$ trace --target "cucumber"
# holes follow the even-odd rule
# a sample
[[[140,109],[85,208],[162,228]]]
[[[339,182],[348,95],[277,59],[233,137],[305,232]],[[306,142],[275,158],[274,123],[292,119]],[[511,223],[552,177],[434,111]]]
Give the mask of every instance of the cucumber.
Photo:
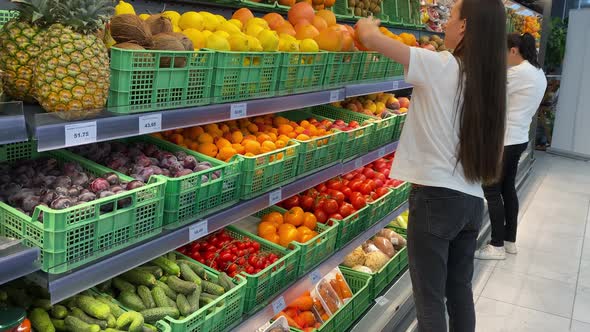
[[[176,254],[174,251],[172,251],[166,254],[166,258],[167,258],[172,261],[175,262],[176,262],[177,259]]]
[[[74,332],[99,332],[101,328],[97,325],[92,325],[85,322],[74,316],[69,316],[65,318],[65,326],[67,331]]]
[[[225,289],[221,286],[211,282],[207,281],[202,281],[202,291],[208,293],[216,295],[222,295],[225,293]]]
[[[162,277],[163,275],[163,271],[160,267],[156,266],[141,266],[136,268],[136,269],[146,271],[152,274],[158,279]]]
[[[144,285],[150,287],[154,286],[156,283],[156,279],[154,275],[146,271],[134,269],[126,272],[121,275],[122,278],[131,283],[135,285]]]
[[[53,318],[63,320],[68,314],[68,310],[65,306],[58,304],[54,305],[51,310],[51,315]]]
[[[110,328],[110,327],[106,329],[105,328],[104,332],[124,332],[126,331],[116,329],[114,328]]]
[[[163,256],[161,256],[151,261],[151,263],[162,268],[165,272],[171,275],[178,276],[180,275],[180,267],[174,262]]]
[[[202,281],[200,277],[192,270],[188,264],[182,262],[178,264],[181,270],[181,275],[184,280],[188,281],[193,282],[200,286]]]
[[[208,280],[210,279],[205,270],[204,267],[194,262],[190,261],[186,259],[179,259],[178,258],[177,263],[184,263],[188,265],[202,280]]]
[[[34,308],[28,316],[34,329],[39,332],[54,332],[55,328],[52,323],[48,313],[41,308]]]
[[[194,312],[198,310],[200,306],[199,304],[199,300],[201,292],[201,290],[199,286],[195,291],[187,296],[187,299],[191,307],[191,311]]]
[[[169,316],[175,319],[179,317],[180,313],[179,313],[178,309],[171,307],[159,307],[157,308],[153,308],[144,310],[140,312],[146,322],[150,323],[154,323],[163,318]]]
[[[205,306],[213,302],[214,300],[214,299],[207,297],[200,296],[199,301],[200,306]]]
[[[116,319],[114,315],[112,313],[109,317],[107,321],[107,326],[108,328],[112,328],[116,327]]]
[[[170,300],[166,295],[164,290],[158,286],[157,286],[152,289],[151,293],[154,301],[156,305],[156,307],[168,307],[170,306],[169,301]]]
[[[193,311],[191,310],[191,306],[184,294],[179,294],[176,300],[176,304],[181,315],[186,316],[190,315]]]
[[[139,296],[135,293],[127,291],[124,291],[119,295],[118,300],[120,302],[125,306],[132,310],[139,311],[146,309],[146,308],[143,302]]]
[[[167,281],[167,285],[173,290],[179,293],[188,294],[192,293],[197,287],[198,285],[193,282],[181,280],[181,279],[175,276],[170,276]]]
[[[139,285],[137,289],[137,293],[141,299],[147,309],[156,307],[156,305],[152,296],[151,292],[149,288],[143,285]]]
[[[201,293],[201,298],[200,296],[201,301],[203,299],[211,300],[206,303],[209,303],[213,301],[218,299],[220,297],[217,295],[206,293]],[[217,304],[217,306],[221,306],[224,304],[224,300],[220,300]]]
[[[93,297],[85,295],[81,295],[77,297],[77,303],[80,308],[87,314],[95,318],[99,319],[104,320],[108,319],[109,315],[111,314],[109,306],[97,300]]]
[[[135,292],[136,290],[135,286],[131,283],[125,280],[120,277],[116,277],[112,279],[112,285],[116,288],[121,292],[128,291]]]
[[[122,314],[124,313],[124,310],[119,307],[116,303],[114,303],[112,298],[102,295],[103,296],[98,296],[97,295],[96,300],[105,304],[109,307],[112,315],[116,318],[117,318]]]
[[[168,297],[175,300],[177,296],[177,293],[173,290],[165,283],[161,281],[157,281],[156,286],[161,288],[165,293]]]
[[[51,302],[51,301],[47,299],[42,299],[38,298],[33,300],[32,305],[34,307],[36,307],[44,309],[46,311],[50,311],[52,307]]]
[[[232,279],[224,272],[221,272],[219,275],[218,280],[219,284],[224,288],[226,292],[234,288],[235,286]]]
[[[155,326],[145,323],[144,322],[143,331],[144,332],[158,332],[158,330]]]
[[[122,329],[128,326],[128,332],[142,332],[143,328],[144,321],[144,317],[138,312],[134,311],[126,312],[117,319],[117,323],[116,325],[117,329]]]
[[[96,286],[98,290],[102,292],[106,292],[111,288],[112,284],[112,279],[110,279]]]
[[[52,317],[51,321],[56,331],[67,331],[65,324],[65,321],[61,319],[53,319]]]
[[[108,325],[106,320],[102,320],[96,319],[87,315],[85,312],[78,308],[73,308],[71,312],[71,315],[78,318],[83,321],[87,323],[93,325],[91,324],[99,325],[101,329],[105,329]]]
[[[176,301],[169,298],[168,299],[168,303],[169,303],[168,307],[172,307],[178,309],[176,302]]]

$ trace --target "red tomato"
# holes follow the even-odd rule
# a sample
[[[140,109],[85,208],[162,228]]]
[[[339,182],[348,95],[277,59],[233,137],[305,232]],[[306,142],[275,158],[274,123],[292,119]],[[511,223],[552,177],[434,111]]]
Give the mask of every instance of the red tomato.
[[[328,218],[326,213],[321,209],[317,209],[313,212],[316,217],[317,221],[323,224],[326,222]]]
[[[376,190],[377,189],[380,188],[384,186],[384,181],[381,180],[376,178],[376,179],[373,180],[375,185]]]
[[[314,203],[314,210],[320,209],[324,209],[323,208],[325,204],[326,199],[320,196],[319,196]]]
[[[328,195],[333,199],[337,201],[338,205],[340,205],[344,202],[345,198],[345,194],[338,190],[331,189],[327,191]]]
[[[327,199],[325,202],[323,209],[328,214],[332,214],[337,212],[339,207],[338,202],[334,199]]]
[[[309,211],[311,210],[313,206],[314,200],[311,196],[307,195],[305,195],[300,197],[300,204],[301,208],[305,211]]]
[[[256,242],[252,242],[251,246],[257,253],[260,249],[260,243]]]
[[[370,184],[371,189],[374,190],[376,189],[376,186],[374,180],[370,179],[369,178],[366,182],[369,186]]]
[[[290,209],[294,207],[299,206],[299,196],[297,195],[290,197],[282,202],[285,209],[289,210]]]
[[[312,188],[307,191],[307,195],[313,198],[314,199],[321,193],[314,188]]]
[[[365,181],[367,178],[364,174],[360,173],[358,174],[353,178],[355,179],[362,180],[360,181]]]
[[[352,180],[354,178],[354,174],[352,173],[348,173],[346,174],[342,177],[346,180]]]
[[[322,183],[318,185],[314,188],[317,190],[321,193],[325,192],[327,189],[327,187],[325,183]]]
[[[359,190],[363,195],[367,195],[371,193],[373,189],[369,183],[366,183],[362,184]]]
[[[361,180],[355,179],[356,180],[352,180],[349,184],[349,188],[354,192],[355,191],[359,191],[361,186],[363,185],[363,182]]]
[[[380,181],[385,182],[387,180],[387,176],[385,174],[379,173],[375,173],[375,179],[374,177],[375,182],[377,180],[382,180]]]
[[[353,206],[349,203],[345,203],[340,206],[339,211],[338,211],[341,216],[345,218],[349,216],[352,212],[353,210]]]
[[[365,197],[361,194],[357,193],[353,193],[353,194],[350,199],[351,203],[356,210],[360,209],[366,206],[366,201]]]
[[[249,274],[254,274],[255,270],[255,268],[253,266],[249,265],[245,270],[246,273]]]
[[[375,192],[377,195],[376,199],[377,198],[378,198],[388,193],[389,192],[387,188],[383,187],[379,187],[381,188],[377,188]]]
[[[363,173],[366,177],[370,179],[374,178],[375,174],[375,171],[373,169],[369,168],[365,168],[365,171],[364,169]]]
[[[334,178],[329,180],[325,183],[328,189],[340,190],[340,189],[342,185],[341,180],[338,178]]]
[[[330,219],[341,220],[343,219],[343,216],[342,215],[338,213],[334,213],[329,216]]]

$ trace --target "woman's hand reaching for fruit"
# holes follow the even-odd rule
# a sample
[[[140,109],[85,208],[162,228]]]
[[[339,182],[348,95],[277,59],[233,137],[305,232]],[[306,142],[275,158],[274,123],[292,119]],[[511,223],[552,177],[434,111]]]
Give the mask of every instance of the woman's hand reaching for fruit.
[[[380,20],[370,17],[368,18],[363,18],[358,21],[355,27],[357,35],[360,41],[367,49],[381,53],[406,67],[409,65],[410,59],[410,47],[399,41],[390,38],[382,34],[379,29]]]
[[[375,18],[371,16],[372,17],[363,18],[359,19],[355,26],[356,31],[359,39],[364,46],[371,50],[373,49],[373,43],[376,38],[374,37],[382,35],[378,28],[381,22],[380,20]]]

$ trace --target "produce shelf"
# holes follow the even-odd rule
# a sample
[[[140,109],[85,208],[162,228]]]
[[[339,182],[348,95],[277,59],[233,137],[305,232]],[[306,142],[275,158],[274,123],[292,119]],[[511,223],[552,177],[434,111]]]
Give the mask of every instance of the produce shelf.
[[[51,296],[52,303],[56,303],[164,254],[215,231],[223,228],[239,220],[255,213],[280,201],[317,185],[339,175],[346,173],[351,165],[361,167],[395,151],[397,147],[397,142],[392,142],[359,158],[346,164],[339,163],[257,197],[237,204],[229,208],[196,221],[191,224],[176,229],[166,230],[156,237],[114,253],[109,257],[93,262],[64,274],[48,274],[40,271],[32,274],[28,277],[42,286],[47,288]],[[402,211],[403,206],[396,211]]]
[[[390,213],[351,241],[324,261],[316,268],[300,278],[294,283],[280,294],[279,294],[265,307],[255,314],[245,320],[232,331],[241,331],[248,332],[255,331],[271,319],[282,310],[280,303],[288,304],[298,298],[305,291],[313,288],[314,282],[319,280],[325,275],[341,264],[345,256],[373,236],[408,208],[408,203],[405,203],[398,208]],[[363,331],[374,331],[377,329],[366,329]]]
[[[0,102],[0,144],[6,144],[26,141],[28,140],[28,136],[25,118],[23,110],[23,102]]]
[[[357,84],[335,89],[230,103],[173,109],[146,113],[120,114],[106,110],[93,114],[93,118],[74,121],[68,121],[61,118],[58,114],[45,113],[37,105],[26,105],[24,109],[27,116],[27,123],[31,129],[33,136],[38,142],[38,151],[44,151],[140,135],[174,129],[189,127],[228,120],[274,113],[320,105],[342,100],[346,97],[369,93],[404,89],[410,86],[406,83],[398,80],[388,80],[373,83]]]
[[[0,250],[0,272],[0,285],[39,270],[40,266],[37,261],[40,253],[40,249],[36,247],[31,248],[19,243],[5,249]]]

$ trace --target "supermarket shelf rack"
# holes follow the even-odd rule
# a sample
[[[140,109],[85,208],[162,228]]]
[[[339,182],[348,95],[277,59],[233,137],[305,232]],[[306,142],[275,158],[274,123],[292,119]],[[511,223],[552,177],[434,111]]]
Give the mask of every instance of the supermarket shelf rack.
[[[145,241],[135,246],[127,248],[104,259],[92,263],[72,271],[62,274],[49,274],[39,271],[26,277],[48,289],[52,303],[56,303],[164,254],[190,242],[229,225],[267,207],[275,204],[283,199],[294,195],[334,177],[369,163],[395,151],[397,147],[397,142],[392,142],[346,163],[339,163],[267,193],[250,200],[242,202],[230,208],[196,221],[192,224],[173,230],[166,230],[157,237]],[[4,266],[0,262],[0,270],[4,270]],[[372,235],[379,230],[375,229]],[[345,248],[343,252],[347,252]]]
[[[37,247],[29,248],[20,243],[1,250],[0,251],[0,272],[0,284],[10,281],[29,274],[39,270],[40,266],[37,261],[41,250]]]
[[[23,102],[0,102],[0,144],[5,144],[21,142],[28,140],[28,136],[25,118],[23,110]]]
[[[400,90],[412,87],[402,80],[390,80],[351,85],[336,89],[284,96],[244,101],[232,103],[173,109],[147,113],[123,114],[113,113],[105,110],[92,119],[69,122],[59,118],[56,114],[43,113],[38,106],[29,105],[25,107],[28,123],[34,137],[38,142],[38,151],[45,151],[98,142],[187,127],[241,118],[250,117],[325,104],[343,100],[348,97],[378,92]],[[76,137],[83,131],[84,135]]]

